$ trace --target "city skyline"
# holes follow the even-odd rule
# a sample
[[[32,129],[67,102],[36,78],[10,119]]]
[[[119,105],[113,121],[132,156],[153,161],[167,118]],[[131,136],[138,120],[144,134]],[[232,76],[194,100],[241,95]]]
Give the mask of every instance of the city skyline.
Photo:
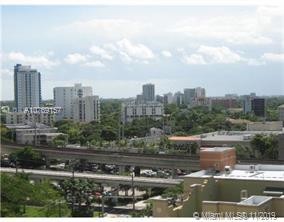
[[[254,92],[258,95],[284,95],[283,61],[284,57],[281,46],[283,38],[281,31],[281,9],[274,7],[234,6],[177,6],[173,7],[163,6],[100,6],[83,7],[59,6],[2,6],[2,49],[1,54],[2,66],[1,73],[2,87],[1,100],[10,100],[14,99],[13,90],[13,68],[15,64],[30,65],[42,74],[42,96],[44,100],[53,98],[53,88],[61,86],[71,86],[77,83],[93,87],[94,93],[102,98],[121,98],[134,97],[141,92],[141,85],[148,83],[155,84],[156,94],[181,91],[185,88],[205,87],[207,96],[222,96],[229,93],[235,93],[242,95]],[[199,27],[195,26],[196,21],[200,22]]]

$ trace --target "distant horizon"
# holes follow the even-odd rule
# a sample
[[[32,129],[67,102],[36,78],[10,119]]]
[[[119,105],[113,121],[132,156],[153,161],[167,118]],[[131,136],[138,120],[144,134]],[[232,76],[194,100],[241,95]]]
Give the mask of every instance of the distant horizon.
[[[108,97],[101,97],[98,95],[100,99],[106,100],[111,99],[119,100],[134,99],[136,98],[136,96],[124,97],[120,98]],[[256,94],[256,97],[265,97],[263,98],[270,97],[284,97],[284,95],[260,95]],[[224,97],[225,97],[225,93],[224,95],[214,96],[210,96],[206,95],[206,98]],[[15,100],[13,99],[9,99],[5,100],[0,100],[0,102],[12,102]],[[48,98],[50,99],[42,99],[42,101],[53,100],[55,99],[52,98]],[[238,94],[237,93],[238,97],[246,95],[249,95],[249,93],[247,94]],[[155,94],[155,96],[159,95],[162,96],[165,94]],[[237,94],[235,93],[227,93],[230,94]],[[173,95],[175,94],[172,91]],[[182,92],[181,90],[180,92]],[[94,95],[96,95],[95,93]]]
[[[94,93],[102,98],[123,98],[134,97],[142,92],[142,84],[150,82],[156,85],[156,94],[181,91],[186,88],[204,87],[209,97],[217,97],[236,93],[240,95],[245,95],[254,92],[258,95],[284,95],[284,82],[283,21],[284,15],[279,7],[269,6],[153,6],[70,6],[1,6],[2,22],[1,26],[2,36],[2,48],[0,56],[2,62],[1,71],[1,100],[13,100],[13,68],[15,64],[29,65],[41,72],[42,98],[53,98],[53,88],[60,86],[71,86],[78,82],[88,86],[92,86]]]

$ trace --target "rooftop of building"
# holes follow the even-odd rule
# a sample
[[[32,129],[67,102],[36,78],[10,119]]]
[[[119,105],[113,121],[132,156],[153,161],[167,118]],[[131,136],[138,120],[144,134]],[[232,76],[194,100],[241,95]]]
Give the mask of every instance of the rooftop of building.
[[[62,133],[46,133],[42,132],[44,133],[38,133],[37,136],[43,135],[48,136],[52,136],[65,135]],[[32,133],[28,133],[23,135],[27,136],[33,136],[36,134]]]
[[[5,124],[5,126],[9,129],[15,130],[18,131],[30,129],[30,130],[34,130],[35,128],[34,124],[33,123],[30,123],[26,124]],[[44,124],[38,123],[36,123],[36,126],[37,130],[44,129],[48,129],[53,128]]]
[[[284,133],[283,129],[283,127],[281,131],[239,131],[219,131],[203,134],[200,135],[200,136],[204,141],[211,140],[221,140],[227,141],[225,140],[235,141],[239,141],[248,140],[252,137],[257,134],[276,134],[276,135]]]
[[[234,150],[234,148],[230,147],[209,147],[211,148],[207,147],[201,147],[200,153],[201,152],[205,151],[208,152],[221,152],[229,150]]]
[[[168,138],[169,140],[174,141],[197,141],[201,139],[200,136],[172,136]]]
[[[254,195],[256,196],[251,196],[248,198],[244,200],[239,202],[238,205],[256,206],[259,206],[266,202],[271,200],[272,198],[273,197],[265,196],[258,196]]]
[[[283,127],[281,131],[274,131],[276,130],[268,131],[269,130],[263,131],[218,131],[191,136],[172,136],[168,137],[169,140],[174,141],[185,141],[183,142],[190,141],[197,141],[201,140],[206,141],[241,141],[248,140],[252,139],[253,136],[257,134],[276,134],[276,135],[280,134],[284,134],[284,129]]]
[[[251,165],[246,165],[236,164],[233,169],[232,169],[228,171],[223,171],[218,173],[214,173],[216,172],[212,170],[203,170],[183,176],[186,178],[208,178],[213,176],[216,179],[227,179],[248,180],[258,180],[279,181],[283,181],[284,183],[284,165],[267,165],[263,164]]]
[[[284,108],[284,104],[283,104],[278,107],[280,108]]]

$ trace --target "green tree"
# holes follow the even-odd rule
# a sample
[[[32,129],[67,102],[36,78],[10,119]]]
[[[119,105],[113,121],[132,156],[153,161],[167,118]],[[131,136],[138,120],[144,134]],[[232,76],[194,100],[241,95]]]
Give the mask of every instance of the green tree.
[[[45,159],[43,155],[39,152],[38,151],[34,151],[31,147],[25,147],[24,149],[14,152],[10,154],[9,159],[13,162],[24,168],[36,168],[45,165]]]
[[[260,153],[262,158],[266,158],[265,157],[273,159],[277,159],[278,155],[278,149],[277,151],[278,143],[277,136],[272,134],[271,135],[257,134],[256,134],[252,140],[251,143],[252,147]]]
[[[68,135],[64,134],[61,134],[54,138],[52,144],[56,145],[54,146],[58,146],[62,147],[66,146],[68,139]]]
[[[113,141],[117,139],[117,134],[114,130],[113,128],[109,127],[104,127],[106,128],[102,129],[101,136],[102,139],[108,141]]]
[[[10,217],[29,216],[29,214],[26,214],[25,210],[27,206],[36,206],[36,208],[41,214],[39,215],[48,216],[59,216],[59,210],[60,210],[62,216],[68,214],[68,208],[66,204],[62,202],[59,209],[56,203],[63,199],[59,192],[55,190],[53,186],[48,181],[44,181],[40,183],[30,183],[29,179],[27,174],[22,174],[10,175],[5,173],[1,173],[1,217]]]
[[[95,193],[100,191],[100,187],[92,181],[91,180],[73,179],[67,179],[60,183],[60,187],[61,191],[65,197],[65,199],[71,206],[72,204],[72,216],[79,217],[85,217],[92,216],[93,212],[92,203],[94,203],[96,199],[95,198]]]
[[[179,195],[183,193],[184,188],[184,184],[183,182],[179,184],[174,187],[170,187],[165,190],[162,195],[163,198],[169,198],[167,197],[173,198],[177,198],[178,196]]]
[[[4,142],[12,142],[13,140],[13,135],[12,131],[5,126],[6,125],[1,124],[1,140]]]

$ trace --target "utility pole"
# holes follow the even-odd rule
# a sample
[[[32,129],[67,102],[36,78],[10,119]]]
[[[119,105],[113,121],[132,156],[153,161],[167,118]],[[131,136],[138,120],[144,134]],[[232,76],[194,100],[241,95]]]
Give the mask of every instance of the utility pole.
[[[18,172],[18,164],[17,155],[15,158],[15,163],[16,171],[16,175]]]
[[[131,179],[132,193],[132,200],[133,208],[133,212],[135,212],[135,196],[134,181],[134,172],[132,172],[131,175]]]
[[[72,217],[74,213],[74,189],[75,183],[74,176],[75,178],[74,171],[74,163],[72,163],[72,207],[71,212],[72,210]]]
[[[36,148],[37,144],[37,132],[36,119],[36,115],[37,117],[36,113],[32,113],[33,118],[34,130],[34,145]]]

